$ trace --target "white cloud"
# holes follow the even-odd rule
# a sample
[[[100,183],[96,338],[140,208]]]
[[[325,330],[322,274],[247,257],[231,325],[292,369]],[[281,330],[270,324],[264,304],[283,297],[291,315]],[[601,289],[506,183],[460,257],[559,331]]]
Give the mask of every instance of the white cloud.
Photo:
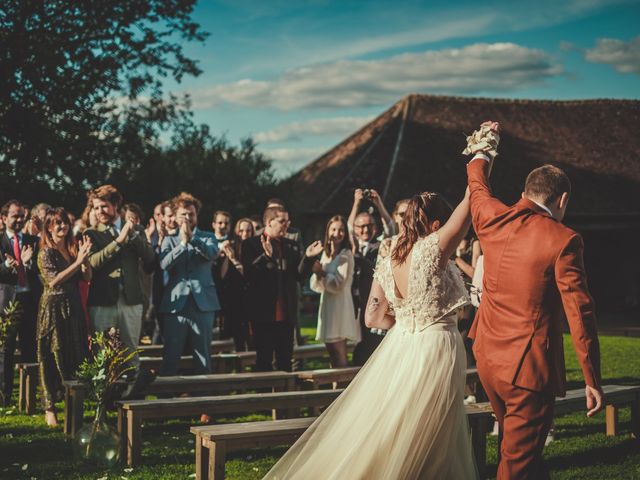
[[[341,117],[316,119],[300,122],[294,122],[280,126],[274,129],[256,133],[252,138],[259,143],[268,143],[300,140],[304,137],[312,136],[333,135],[347,135],[352,133],[366,124],[374,117],[366,116],[368,117]]]
[[[591,62],[608,64],[615,68],[615,70],[621,73],[635,73],[640,74],[640,36],[638,36],[626,42],[616,39],[604,38],[598,40],[594,48],[586,50],[585,55],[585,59]]]
[[[272,81],[261,81],[245,79],[229,84],[218,85],[192,93],[194,108],[209,108],[224,103],[234,104],[249,107],[269,107],[284,110],[303,108],[346,108],[385,105],[408,93],[426,93],[471,94],[481,92],[505,92],[542,84],[547,79],[561,73],[562,69],[545,52],[509,43],[478,43],[458,49],[430,50],[418,53],[407,53],[377,60],[342,60],[325,64],[317,64],[292,70]]]
[[[308,147],[304,148],[287,148],[263,149],[260,151],[274,160],[274,167],[278,175],[282,177],[289,175],[299,170],[305,166],[311,161],[317,158],[329,149],[325,147]]]

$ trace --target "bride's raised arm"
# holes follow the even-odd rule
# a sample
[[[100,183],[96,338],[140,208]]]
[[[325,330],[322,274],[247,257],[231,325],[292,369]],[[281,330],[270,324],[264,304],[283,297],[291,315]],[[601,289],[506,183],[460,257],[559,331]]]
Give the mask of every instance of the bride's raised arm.
[[[445,267],[449,259],[461,241],[466,235],[471,223],[470,206],[470,195],[469,188],[467,187],[464,198],[454,210],[447,222],[438,230],[439,243],[439,247],[442,253],[440,263],[441,268]]]
[[[368,328],[377,328],[387,330],[391,328],[395,323],[395,317],[389,311],[389,303],[386,297],[383,289],[376,279],[374,279],[372,285],[365,312],[365,323]]]

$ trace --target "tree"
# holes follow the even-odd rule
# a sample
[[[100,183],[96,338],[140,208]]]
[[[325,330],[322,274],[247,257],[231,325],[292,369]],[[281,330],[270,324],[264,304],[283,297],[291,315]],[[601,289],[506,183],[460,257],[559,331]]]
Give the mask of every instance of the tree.
[[[135,170],[139,157],[155,152],[158,135],[178,118],[181,105],[177,98],[164,95],[162,81],[169,76],[180,82],[184,75],[198,75],[200,71],[195,61],[185,57],[182,47],[184,41],[204,41],[207,35],[190,17],[196,0],[88,0],[80,2],[65,0],[3,0],[0,9],[0,188],[4,197],[17,196],[28,201],[41,200],[77,205],[84,195],[84,189],[104,181],[119,172]]]
[[[203,210],[200,216],[200,222],[203,227],[210,228],[211,214],[218,209],[229,210],[236,219],[254,213],[262,213],[267,199],[277,193],[271,160],[256,150],[255,145],[251,139],[242,140],[239,146],[232,146],[225,137],[213,137],[207,125],[195,125],[187,115],[176,125],[170,146],[146,155],[132,178],[116,178],[115,183],[122,186],[124,197],[138,202],[150,213],[154,204],[182,191],[189,191],[203,202]]]

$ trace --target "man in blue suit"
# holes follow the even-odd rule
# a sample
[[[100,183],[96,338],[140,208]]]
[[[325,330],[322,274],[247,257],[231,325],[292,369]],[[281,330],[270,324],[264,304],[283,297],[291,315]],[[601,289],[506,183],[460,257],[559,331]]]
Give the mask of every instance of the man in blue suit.
[[[196,374],[210,373],[210,353],[214,315],[220,309],[212,274],[212,264],[218,254],[218,248],[213,234],[197,229],[197,218],[201,205],[200,201],[188,193],[181,193],[173,202],[179,228],[178,234],[165,237],[162,243],[160,255],[160,267],[170,275],[165,289],[159,311],[166,315],[164,331],[165,345],[161,375],[174,375],[178,372],[179,360],[187,336],[193,349],[193,355]]]

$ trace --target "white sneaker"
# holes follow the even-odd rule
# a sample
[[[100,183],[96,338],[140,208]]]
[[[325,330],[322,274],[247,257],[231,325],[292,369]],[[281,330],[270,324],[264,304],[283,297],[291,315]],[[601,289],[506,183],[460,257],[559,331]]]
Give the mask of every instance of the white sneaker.
[[[552,428],[547,435],[546,439],[545,440],[545,446],[549,445],[549,444],[555,440],[554,435],[554,429]]]
[[[463,402],[466,405],[471,404],[475,404],[476,402],[476,396],[474,395],[470,395],[466,397]]]

